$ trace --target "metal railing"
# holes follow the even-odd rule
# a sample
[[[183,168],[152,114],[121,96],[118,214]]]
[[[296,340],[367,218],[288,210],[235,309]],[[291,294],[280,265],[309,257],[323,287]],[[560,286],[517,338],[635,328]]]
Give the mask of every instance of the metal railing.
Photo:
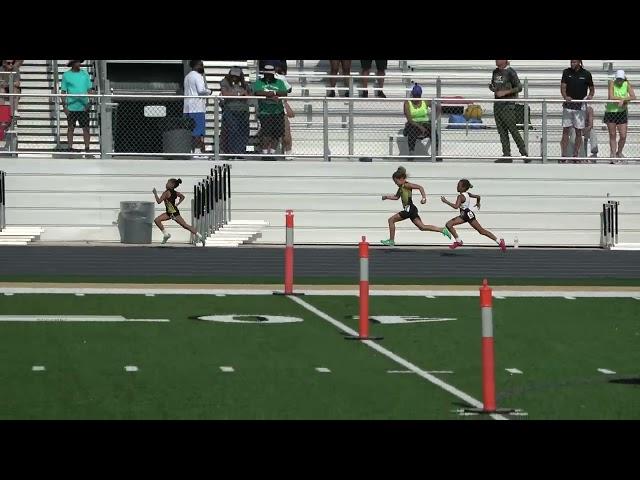
[[[430,108],[428,129],[414,136],[405,130],[406,120],[403,111],[407,98],[286,97],[294,116],[288,117],[283,108],[264,107],[270,100],[258,96],[236,97],[221,96],[193,97],[179,95],[71,94],[8,94],[20,98],[39,97],[48,103],[64,97],[88,97],[101,113],[102,125],[98,133],[103,157],[191,158],[194,121],[184,117],[182,110],[184,99],[197,98],[206,102],[205,152],[197,155],[205,159],[228,160],[236,158],[255,159],[299,158],[332,160],[339,159],[357,160],[409,158],[416,160],[446,161],[459,160],[508,161],[519,156],[510,154],[517,148],[527,161],[566,161],[574,150],[571,143],[561,152],[563,99],[516,99],[424,97]],[[640,129],[633,123],[640,118],[632,113],[638,101],[629,101],[629,125],[624,152],[627,160],[640,161]],[[602,121],[608,100],[575,101],[590,106],[593,111],[593,124],[591,131],[609,135]],[[293,151],[286,151],[283,138],[288,131],[293,144]],[[479,106],[482,113],[464,117],[470,105]],[[586,154],[569,159],[573,161],[593,161],[595,157]],[[618,157],[600,153],[596,160],[616,161]],[[70,155],[81,155],[85,152],[65,152]],[[257,115],[253,119],[249,112],[257,109]],[[416,139],[414,152],[408,145]],[[524,88],[525,98],[529,87],[525,80]],[[118,106],[108,111],[105,106]]]

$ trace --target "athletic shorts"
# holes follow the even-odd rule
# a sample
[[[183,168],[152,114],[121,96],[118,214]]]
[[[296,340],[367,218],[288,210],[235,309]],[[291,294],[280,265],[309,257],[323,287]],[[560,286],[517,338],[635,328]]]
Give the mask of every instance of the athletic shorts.
[[[579,110],[574,110],[566,108],[563,108],[562,123],[563,128],[572,127],[581,130],[585,128],[586,118],[586,111],[581,109]]]
[[[402,211],[398,212],[398,213],[402,219],[408,219],[406,218],[413,220],[417,218],[420,218],[419,215],[417,207],[413,204],[408,204]]]
[[[77,122],[81,128],[89,128],[89,112],[85,111],[69,111],[67,117],[68,125],[75,127]]]
[[[284,113],[278,114],[267,114],[259,115],[260,127],[260,137],[265,137],[275,139],[277,140],[283,137],[284,133]]]
[[[467,208],[465,209],[461,209],[460,212],[460,217],[465,223],[473,220],[477,218],[476,217],[475,213],[471,210]]]
[[[192,132],[192,137],[203,137],[205,134],[205,112],[196,112],[194,113],[188,113],[184,114],[189,118],[191,118],[195,121],[195,126]]]
[[[628,123],[628,118],[626,109],[625,111],[619,112],[605,112],[603,122],[605,123],[624,124]]]

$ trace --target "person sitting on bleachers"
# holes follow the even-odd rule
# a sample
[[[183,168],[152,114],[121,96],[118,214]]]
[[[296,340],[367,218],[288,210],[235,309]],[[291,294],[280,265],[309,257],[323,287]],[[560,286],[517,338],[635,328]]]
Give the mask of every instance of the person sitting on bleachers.
[[[406,124],[403,131],[403,135],[407,137],[408,146],[410,155],[414,154],[415,148],[417,141],[427,138],[431,139],[431,131],[430,108],[428,102],[421,99],[422,89],[420,85],[415,84],[411,92],[412,100],[404,102],[404,114],[407,120]],[[436,146],[438,140],[436,135]]]

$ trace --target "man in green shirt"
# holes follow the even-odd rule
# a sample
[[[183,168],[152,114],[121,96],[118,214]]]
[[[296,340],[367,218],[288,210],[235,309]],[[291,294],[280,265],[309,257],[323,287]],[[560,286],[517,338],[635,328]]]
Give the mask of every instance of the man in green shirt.
[[[258,118],[260,122],[260,131],[259,133],[262,153],[267,155],[276,153],[276,148],[283,136],[284,132],[284,106],[279,97],[287,97],[287,87],[283,81],[275,78],[275,69],[273,65],[265,65],[263,71],[263,77],[254,82],[253,86],[254,96],[266,97],[266,100],[258,100]]]
[[[62,97],[61,102],[63,107],[63,111],[67,117],[68,127],[67,135],[68,143],[68,149],[73,151],[73,141],[75,126],[77,122],[83,130],[83,135],[86,153],[90,150],[89,110],[91,106],[88,97]],[[62,94],[89,94],[93,93],[92,82],[90,77],[86,70],[79,68],[84,60],[70,60],[68,64],[71,69],[64,73],[62,77],[60,90]]]

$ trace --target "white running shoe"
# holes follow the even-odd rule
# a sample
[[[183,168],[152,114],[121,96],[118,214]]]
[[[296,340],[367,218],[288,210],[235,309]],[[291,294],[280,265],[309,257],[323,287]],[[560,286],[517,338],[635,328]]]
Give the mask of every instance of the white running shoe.
[[[171,238],[171,234],[169,233],[167,233],[163,235],[163,238],[161,243],[164,244]]]

